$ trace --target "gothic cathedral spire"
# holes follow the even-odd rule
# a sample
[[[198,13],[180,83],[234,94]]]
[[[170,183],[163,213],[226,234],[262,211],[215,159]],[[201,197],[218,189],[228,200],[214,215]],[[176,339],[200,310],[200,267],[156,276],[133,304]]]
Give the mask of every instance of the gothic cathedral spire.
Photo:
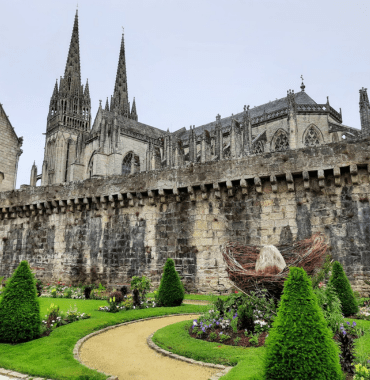
[[[75,76],[79,83],[81,83],[80,57],[79,46],[79,37],[78,16],[78,12],[76,9],[76,12],[72,34],[66,65],[64,77],[66,78],[69,77],[73,78]]]
[[[113,109],[123,116],[130,117],[130,112],[128,98],[127,79],[126,68],[125,53],[124,38],[124,34],[122,34],[121,44],[117,71],[115,84],[113,98],[112,97],[113,105]]]
[[[59,89],[57,83],[55,84],[53,94],[51,98],[48,117],[47,118],[47,128],[44,159],[42,174],[42,185],[65,182],[73,179],[73,171],[70,166],[74,164],[76,157],[76,142],[78,137],[81,133],[86,134],[90,131],[91,115],[91,102],[88,82],[86,82],[85,90],[81,82],[80,56],[79,47],[79,35],[78,14],[76,10],[71,40],[68,53],[64,76],[60,78]],[[82,149],[83,145],[82,138],[79,148]]]

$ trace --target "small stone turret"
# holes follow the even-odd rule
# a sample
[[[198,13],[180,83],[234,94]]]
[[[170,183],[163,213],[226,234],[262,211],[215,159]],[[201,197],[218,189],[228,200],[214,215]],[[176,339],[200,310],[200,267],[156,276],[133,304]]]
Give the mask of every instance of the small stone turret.
[[[31,169],[30,184],[30,186],[36,186],[37,178],[37,167],[34,162]]]
[[[367,90],[366,88],[359,89],[360,95],[359,107],[360,109],[361,129],[363,138],[364,137],[366,137],[370,135],[370,106],[368,97]]]
[[[221,125],[221,117],[219,113],[216,117],[215,134],[215,155],[217,156],[218,160],[222,160],[223,158],[223,137]]]

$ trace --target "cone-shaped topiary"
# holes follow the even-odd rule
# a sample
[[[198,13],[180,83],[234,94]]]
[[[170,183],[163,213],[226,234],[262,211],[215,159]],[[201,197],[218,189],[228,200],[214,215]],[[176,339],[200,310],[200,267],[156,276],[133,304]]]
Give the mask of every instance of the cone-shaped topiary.
[[[313,292],[311,281],[303,268],[291,268],[288,277],[284,284],[284,288],[276,319],[266,341],[267,349],[265,360],[265,380],[272,380],[312,380],[337,380],[342,379],[342,373],[339,361],[339,350],[332,338],[332,334],[324,318],[322,310],[318,305],[316,297]]]
[[[172,258],[168,258],[165,264],[163,274],[158,291],[158,295],[157,298],[160,304],[164,306],[180,306],[184,298],[185,292],[184,287],[177,272],[176,273],[174,262]]]
[[[39,301],[37,297],[36,281],[27,261],[22,261],[14,272],[12,276],[7,282],[0,305],[0,341],[8,343],[25,342],[39,337],[40,333],[41,322]]]
[[[332,269],[332,273],[329,281],[333,286],[341,302],[342,308],[342,312],[344,316],[348,316],[358,313],[359,309],[352,290],[351,286],[347,277],[341,265],[338,261],[334,261]]]

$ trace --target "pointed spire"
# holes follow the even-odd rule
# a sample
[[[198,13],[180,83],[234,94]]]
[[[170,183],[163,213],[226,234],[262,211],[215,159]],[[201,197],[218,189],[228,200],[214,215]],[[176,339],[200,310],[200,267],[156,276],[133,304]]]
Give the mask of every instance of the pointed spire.
[[[90,98],[89,87],[88,78],[86,81],[85,91],[84,92],[84,96]]]
[[[106,100],[105,110],[108,111],[109,111],[109,107],[108,96]]]
[[[112,95],[111,94],[110,105],[110,111],[113,111],[114,107],[114,103]]]
[[[58,88],[58,82],[56,79],[56,81],[53,92],[52,98],[57,98],[58,96],[58,91],[59,93]]]
[[[126,114],[129,115],[128,92],[127,85],[126,64],[125,57],[124,34],[122,33],[121,45],[120,50],[119,59],[114,90],[113,98],[114,104],[114,109],[117,109],[118,113],[122,115]]]
[[[305,86],[303,80],[304,82],[303,75],[301,75],[302,82],[300,87],[302,92],[306,91],[305,90]]]
[[[136,107],[136,103],[135,98],[134,96],[133,101],[131,112],[131,119],[138,121],[138,117]]]
[[[79,38],[78,15],[78,9],[76,12],[74,23],[71,40],[68,54],[66,66],[65,71],[65,79],[69,76],[73,77],[77,75],[78,79],[78,83],[81,83],[80,59],[79,44]]]

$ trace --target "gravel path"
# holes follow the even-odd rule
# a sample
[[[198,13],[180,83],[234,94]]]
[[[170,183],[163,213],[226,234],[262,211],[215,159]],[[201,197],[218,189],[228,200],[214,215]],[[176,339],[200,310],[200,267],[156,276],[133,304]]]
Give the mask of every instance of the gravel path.
[[[163,356],[148,347],[147,342],[148,336],[161,328],[171,324],[186,320],[191,320],[199,316],[199,314],[192,315],[174,316],[144,321],[123,326],[110,330],[98,335],[94,336],[82,344],[79,356],[83,363],[89,367],[116,376],[121,380],[131,379],[132,380],[187,380],[191,379],[206,380],[216,373],[220,371],[219,369],[203,367]]]

